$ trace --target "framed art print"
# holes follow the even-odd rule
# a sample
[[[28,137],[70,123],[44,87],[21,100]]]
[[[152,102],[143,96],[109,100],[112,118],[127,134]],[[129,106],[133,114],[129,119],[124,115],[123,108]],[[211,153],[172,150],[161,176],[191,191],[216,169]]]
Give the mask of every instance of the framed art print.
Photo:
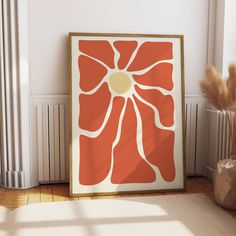
[[[136,193],[175,190],[185,190],[184,121],[184,99],[183,36],[179,35],[106,34],[84,33],[70,33],[70,72],[71,76],[70,91],[71,98],[70,107],[71,114],[70,125],[70,171],[71,176],[70,185],[71,195],[83,196],[100,195],[110,195],[131,192]]]

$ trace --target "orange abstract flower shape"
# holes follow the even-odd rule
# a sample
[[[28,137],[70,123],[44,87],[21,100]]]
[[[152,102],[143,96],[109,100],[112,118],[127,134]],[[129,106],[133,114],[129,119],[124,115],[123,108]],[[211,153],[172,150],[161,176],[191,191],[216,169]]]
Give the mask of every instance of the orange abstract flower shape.
[[[168,90],[172,90],[173,86],[172,74],[173,70],[173,65],[170,63],[162,63],[158,64],[145,73],[141,75],[135,75],[135,72],[133,76],[133,77],[137,83],[144,85],[151,86],[156,86],[161,87]]]
[[[172,51],[172,43],[166,42],[144,42],[140,47],[138,51],[136,56],[131,64],[128,68],[128,71],[135,71],[142,70],[161,60],[168,60],[173,58]]]
[[[154,111],[149,107],[141,102],[134,96],[135,101],[137,105],[141,116],[142,122],[143,137],[142,142],[143,140],[143,146],[145,155],[150,162],[154,165],[158,167],[162,176],[164,180],[169,181],[173,181],[175,178],[175,166],[173,157],[174,157],[173,153],[174,149],[174,132],[172,131],[160,129],[156,127],[155,122]]]
[[[98,63],[94,60],[86,56],[82,55],[80,55],[78,61],[78,65],[80,69],[80,88],[84,91],[89,91],[91,90],[99,84],[107,73],[107,69],[105,67]]]
[[[109,42],[105,40],[80,40],[79,43],[79,50],[83,53],[96,59],[104,63],[111,68],[114,68],[114,52]]]
[[[118,61],[118,65],[119,69],[124,69],[127,64],[129,61],[132,55],[138,44],[137,41],[115,41],[113,44],[120,54],[120,57]]]
[[[152,89],[146,90],[144,90],[137,87],[139,86],[135,86],[135,89],[137,92],[143,99],[151,104],[156,107],[160,117],[161,124],[168,127],[173,125],[174,123],[174,104],[173,97],[170,95],[163,95],[160,91]]]
[[[143,160],[138,151],[137,142],[137,121],[136,114],[134,109],[133,104],[129,98],[126,109],[122,124],[121,136],[119,141],[114,150],[114,165],[111,180],[111,182],[115,184],[134,183],[148,183],[152,182],[156,180],[155,172],[147,162]]]
[[[174,154],[174,139],[175,135],[174,131],[165,128],[170,127],[174,125],[174,103],[172,95],[163,95],[159,88],[165,89],[167,93],[173,89],[172,73],[173,69],[172,63],[165,61],[173,59],[172,50],[172,43],[168,42],[145,42],[141,44],[137,51],[137,41],[126,41],[119,40],[114,42],[115,52],[109,42],[105,40],[80,40],[78,44],[80,52],[86,54],[79,57],[80,83],[80,87],[85,93],[89,91],[90,95],[83,93],[80,94],[79,99],[80,112],[79,119],[79,127],[86,131],[91,131],[97,133],[97,136],[90,136],[85,133],[80,135],[80,152],[79,183],[83,185],[93,185],[101,183],[110,173],[111,177],[110,181],[114,184],[141,183],[150,183],[156,180],[156,173],[151,165],[157,166],[164,180],[169,181],[173,181],[176,175],[175,171]],[[118,94],[112,92],[119,88],[112,88],[118,84],[108,84],[111,82],[106,75],[113,75],[121,72],[128,78],[135,84],[126,88],[131,90],[134,85],[135,91],[140,97],[131,94],[126,103],[123,120],[119,124],[120,115],[124,105],[123,93]],[[155,115],[154,110],[158,111],[160,121],[159,125],[155,123]],[[141,117],[141,126],[137,119],[136,109]],[[115,53],[118,58],[117,65],[114,65]],[[111,113],[109,108],[110,101],[112,106]],[[134,108],[133,102],[135,102],[138,109]],[[124,69],[128,66],[127,75]],[[90,92],[98,86],[94,93]],[[118,133],[118,127],[122,128]],[[163,130],[158,127],[164,126]],[[115,67],[120,69],[114,70]],[[142,103],[143,99],[146,104]],[[109,111],[109,119],[107,116]]]
[[[111,167],[112,144],[116,137],[118,124],[120,113],[123,107],[124,103],[124,99],[120,97],[116,97],[113,101],[113,107],[108,121],[102,133],[98,137],[94,138],[90,138],[83,135],[80,136],[80,165],[79,178],[79,182],[84,185],[94,185],[99,183],[106,178],[109,172]]]
[[[108,85],[105,83],[93,94],[89,95],[81,94],[79,97],[80,112],[79,121],[79,126],[83,129],[90,131],[95,131],[99,129],[103,122],[108,109],[109,103],[110,103],[111,95],[108,89]]]

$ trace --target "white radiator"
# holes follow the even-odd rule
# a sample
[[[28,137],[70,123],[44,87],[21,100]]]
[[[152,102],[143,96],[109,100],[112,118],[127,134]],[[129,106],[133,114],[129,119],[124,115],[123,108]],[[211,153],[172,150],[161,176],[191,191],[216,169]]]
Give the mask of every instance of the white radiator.
[[[186,169],[188,175],[204,175],[204,166],[206,158],[205,148],[205,144],[207,140],[206,125],[206,104],[204,99],[200,97],[196,96],[187,96],[186,99],[185,112],[186,134],[186,165],[187,171]]]
[[[32,154],[34,159],[38,160],[38,177],[40,183],[57,182],[63,182],[68,181],[69,154],[68,149],[68,125],[67,96],[40,96],[38,97],[33,97],[32,100],[31,134],[32,140]]]
[[[222,113],[218,111],[217,113],[218,127],[218,133],[217,138],[218,136],[218,141],[217,148],[218,146],[217,153],[218,153],[217,157],[217,161],[227,158],[230,156],[231,143],[230,140],[230,134],[229,123],[226,118]]]
[[[209,139],[207,147],[208,147],[207,154],[207,164],[206,162],[207,173],[209,177],[212,177],[218,161],[229,157],[230,155],[230,151],[231,147],[230,138],[229,125],[226,118],[224,114],[219,111],[211,110],[212,109],[207,109],[208,117],[208,125],[209,123],[208,133]]]
[[[57,96],[33,96],[31,108],[32,112],[31,122],[32,152],[33,158],[38,160],[39,183],[58,182],[69,181],[69,172],[68,127],[68,105],[67,103],[68,97],[64,95],[60,96]],[[202,175],[204,170],[205,150],[205,139],[206,137],[205,132],[206,108],[204,99],[198,97],[186,96],[186,124],[187,128],[186,137],[186,148],[187,170],[187,175]]]

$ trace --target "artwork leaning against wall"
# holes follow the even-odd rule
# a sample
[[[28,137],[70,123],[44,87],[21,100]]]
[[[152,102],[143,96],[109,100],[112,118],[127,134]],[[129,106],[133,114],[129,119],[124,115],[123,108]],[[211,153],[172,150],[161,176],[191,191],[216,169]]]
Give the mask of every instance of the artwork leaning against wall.
[[[184,90],[183,75],[183,36],[173,35],[143,35],[121,34],[100,34],[70,33],[71,87],[71,191],[72,195],[107,195],[128,192],[161,191],[173,189],[185,190],[185,167],[183,122],[184,106],[183,94]]]

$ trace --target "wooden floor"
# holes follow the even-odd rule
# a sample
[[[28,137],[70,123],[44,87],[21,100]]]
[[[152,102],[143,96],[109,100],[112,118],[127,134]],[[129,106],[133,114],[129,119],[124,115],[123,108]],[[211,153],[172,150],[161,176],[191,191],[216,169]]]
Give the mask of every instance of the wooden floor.
[[[4,206],[12,209],[23,206],[29,204],[43,202],[51,202],[71,200],[79,200],[79,198],[69,198],[69,184],[55,184],[53,185],[43,185],[29,189],[25,190],[15,190],[0,188],[0,206]],[[191,177],[187,179],[187,190],[186,194],[191,193],[204,193],[210,198],[214,201],[214,196],[212,183],[208,179],[200,177]],[[236,220],[236,211],[228,211],[232,215]],[[172,194],[182,194],[182,192],[175,192],[171,193],[165,193],[165,195]],[[158,193],[157,195],[164,195],[164,193]],[[97,197],[92,197],[93,200]]]

